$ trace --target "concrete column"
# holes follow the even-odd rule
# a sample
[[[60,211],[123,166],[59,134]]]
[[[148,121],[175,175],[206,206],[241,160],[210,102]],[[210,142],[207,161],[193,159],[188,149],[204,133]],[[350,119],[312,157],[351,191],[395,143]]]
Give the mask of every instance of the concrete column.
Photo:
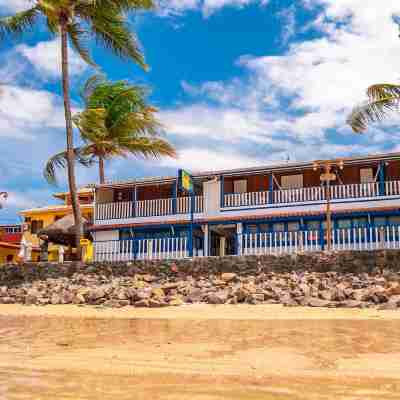
[[[384,162],[381,162],[380,164],[379,177],[378,175],[379,183],[379,193],[381,196],[385,195],[385,169],[386,167]]]
[[[203,253],[205,257],[208,257],[209,255],[209,228],[208,224],[204,224],[206,225],[202,225],[202,229],[204,236],[204,242],[203,247],[204,245]]]
[[[243,251],[243,241],[242,237],[243,231],[243,223],[237,223],[237,237],[236,241],[237,245],[237,254],[238,256],[242,255]]]
[[[225,250],[226,238],[221,236],[220,239],[220,255],[221,257],[225,256]]]

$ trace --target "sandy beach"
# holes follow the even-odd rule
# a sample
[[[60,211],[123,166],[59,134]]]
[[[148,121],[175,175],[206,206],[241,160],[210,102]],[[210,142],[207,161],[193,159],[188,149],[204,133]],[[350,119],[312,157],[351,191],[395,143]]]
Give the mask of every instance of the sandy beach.
[[[208,400],[235,399],[346,399],[397,399],[400,388],[400,337],[400,313],[393,311],[283,307],[278,305],[232,306],[191,305],[174,308],[152,309],[125,308],[116,310],[66,305],[45,307],[14,305],[1,305],[0,310],[0,398],[11,399],[145,399],[185,399]]]
[[[157,309],[125,307],[118,309],[105,308],[100,306],[66,305],[34,306],[29,306],[17,304],[1,305],[0,306],[0,316],[17,317],[42,317],[116,319],[159,319],[182,320],[284,320],[388,320],[400,320],[400,310],[354,309],[318,308],[304,307],[285,307],[281,305],[248,305],[244,304],[236,305],[211,305],[205,304],[187,305],[179,307],[155,308]]]

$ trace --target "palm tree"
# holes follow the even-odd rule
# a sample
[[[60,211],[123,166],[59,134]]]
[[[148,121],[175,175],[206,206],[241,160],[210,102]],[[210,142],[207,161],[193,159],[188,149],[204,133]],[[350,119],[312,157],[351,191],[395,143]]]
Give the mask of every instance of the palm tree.
[[[124,81],[110,82],[100,76],[94,76],[88,80],[83,90],[83,97],[85,105],[85,110],[74,116],[73,121],[80,132],[84,145],[75,148],[75,155],[78,162],[88,168],[97,162],[99,166],[99,183],[105,183],[104,161],[116,157],[126,157],[130,155],[139,156],[146,158],[157,158],[163,156],[176,157],[176,152],[172,145],[158,135],[161,127],[155,116],[157,109],[146,103],[146,88],[130,84]],[[49,183],[56,184],[56,168],[66,168],[66,152],[60,152],[48,160],[44,172],[44,176]]]
[[[69,80],[68,49],[68,40],[86,63],[94,65],[86,45],[86,39],[92,37],[99,43],[121,57],[132,60],[144,68],[146,67],[137,39],[130,31],[125,14],[131,11],[152,9],[154,5],[153,0],[32,0],[33,5],[30,9],[17,13],[12,16],[0,18],[0,39],[7,35],[19,37],[26,31],[33,30],[40,23],[44,22],[52,36],[59,35],[61,43],[61,58],[62,64],[61,68],[66,128],[66,144],[68,179],[76,230],[76,243],[78,258],[80,254],[80,238],[82,234],[82,219],[77,194],[74,165],[73,129],[72,122]]]
[[[355,132],[361,132],[365,131],[370,123],[381,121],[387,117],[390,113],[399,111],[400,99],[400,85],[392,84],[377,84],[369,87],[367,90],[368,101],[355,107],[347,119],[347,122]]]

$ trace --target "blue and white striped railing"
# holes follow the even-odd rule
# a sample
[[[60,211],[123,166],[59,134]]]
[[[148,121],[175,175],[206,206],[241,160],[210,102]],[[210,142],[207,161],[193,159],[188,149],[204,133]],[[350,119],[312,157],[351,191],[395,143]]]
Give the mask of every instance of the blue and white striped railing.
[[[325,188],[320,186],[302,188],[275,190],[271,192],[266,191],[243,193],[232,193],[224,195],[224,207],[228,208],[232,207],[257,206],[269,204],[284,204],[304,202],[324,201],[326,198]],[[330,196],[332,200],[362,198],[372,198],[381,195],[378,181],[373,183],[354,184],[342,185],[332,185],[330,188]],[[384,182],[382,195],[389,196],[400,195],[400,181],[388,181]]]
[[[138,201],[135,203],[131,201],[127,202],[118,202],[99,204],[96,205],[96,220],[126,219],[136,217],[147,217],[164,216],[178,214],[186,214],[190,213],[191,201],[189,196],[185,196],[176,198],[176,204],[174,198],[157,199],[153,200]],[[203,196],[195,196],[194,203],[194,213],[203,213],[204,202]]]
[[[180,259],[188,257],[188,239],[185,237],[167,237],[169,238],[145,239],[135,239],[108,241],[104,241],[94,242],[94,261],[99,262],[113,262],[139,260],[168,259]]]

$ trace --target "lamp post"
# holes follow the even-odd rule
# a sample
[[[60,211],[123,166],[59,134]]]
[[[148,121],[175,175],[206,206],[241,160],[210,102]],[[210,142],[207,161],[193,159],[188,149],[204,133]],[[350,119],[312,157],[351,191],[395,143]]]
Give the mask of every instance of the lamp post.
[[[327,251],[331,251],[332,243],[332,220],[331,201],[331,197],[330,186],[331,182],[336,180],[337,177],[333,170],[333,167],[337,167],[342,170],[344,166],[343,160],[335,160],[331,161],[315,161],[313,165],[313,171],[322,170],[320,177],[320,181],[325,183],[326,212],[326,224],[327,236],[326,234],[327,242]]]

